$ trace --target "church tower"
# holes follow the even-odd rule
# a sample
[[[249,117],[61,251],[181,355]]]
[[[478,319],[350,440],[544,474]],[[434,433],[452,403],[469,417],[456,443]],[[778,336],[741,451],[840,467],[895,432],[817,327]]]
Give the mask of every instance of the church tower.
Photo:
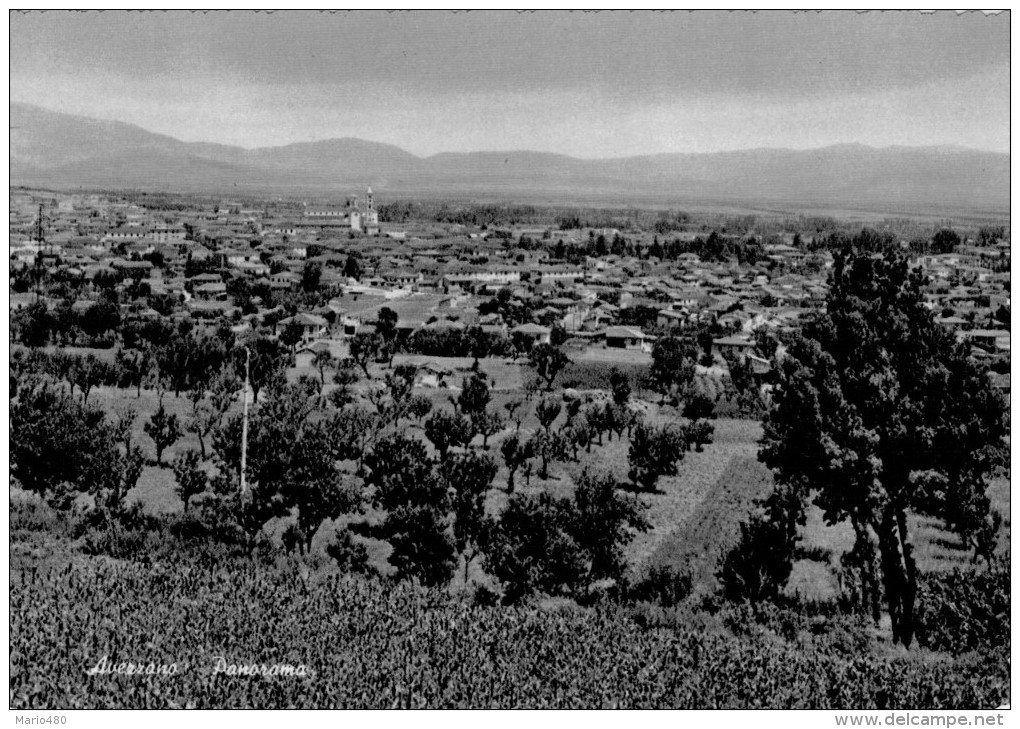
[[[374,207],[374,202],[372,188],[369,186],[367,190],[367,199],[363,222],[365,232],[370,235],[379,233],[378,214]]]

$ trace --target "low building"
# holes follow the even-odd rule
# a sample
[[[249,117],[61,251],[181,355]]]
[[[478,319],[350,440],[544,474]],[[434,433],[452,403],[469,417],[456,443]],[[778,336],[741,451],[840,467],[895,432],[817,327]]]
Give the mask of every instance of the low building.
[[[280,333],[292,324],[298,324],[302,329],[302,339],[305,341],[324,336],[328,327],[328,322],[324,317],[312,314],[304,313],[299,313],[295,315],[281,320],[276,325],[275,329],[276,333]]]
[[[606,346],[612,348],[641,350],[647,337],[641,330],[630,327],[620,326],[614,326],[606,329],[605,334]]]
[[[516,335],[529,340],[534,344],[549,344],[551,341],[551,328],[532,323],[526,323],[516,327],[511,331],[512,335]]]
[[[722,356],[735,356],[743,358],[752,353],[755,347],[755,342],[748,337],[736,336],[730,336],[713,340],[713,353]]]

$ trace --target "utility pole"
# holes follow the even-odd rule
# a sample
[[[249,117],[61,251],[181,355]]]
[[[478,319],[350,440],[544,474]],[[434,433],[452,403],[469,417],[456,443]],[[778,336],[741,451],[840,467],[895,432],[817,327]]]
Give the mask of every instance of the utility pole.
[[[38,215],[36,225],[36,238],[37,242],[41,245],[43,241],[43,204],[39,204]]]
[[[242,432],[240,483],[240,499],[243,506],[247,498],[246,465],[246,459],[248,432],[248,397],[250,373],[250,351],[246,346],[245,379],[243,397],[243,409]]]
[[[38,210],[38,215],[36,223],[36,242],[39,248],[36,254],[35,274],[36,280],[36,301],[38,302],[41,298],[41,281],[43,273],[43,252],[42,248],[43,242],[43,204],[40,203]]]

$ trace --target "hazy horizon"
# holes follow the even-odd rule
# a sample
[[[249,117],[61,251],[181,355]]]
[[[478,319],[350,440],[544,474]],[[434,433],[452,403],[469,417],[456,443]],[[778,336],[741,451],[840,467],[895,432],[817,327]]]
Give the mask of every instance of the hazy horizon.
[[[405,149],[395,142],[357,137],[326,137],[298,142],[290,142],[283,144],[269,144],[257,147],[248,147],[218,142],[206,139],[182,140],[172,135],[164,135],[184,142],[200,144],[221,144],[250,151],[286,147],[299,144],[311,144],[333,141],[353,140],[394,147],[398,148],[421,159],[442,155],[521,153],[546,154],[564,156],[583,161],[595,161],[621,159],[645,156],[649,157],[678,154],[707,154],[734,153],[758,151],[776,151],[803,152],[828,149],[835,147],[864,147],[878,151],[896,149],[952,149],[969,152],[1011,155],[1009,150],[1002,151],[985,149],[955,144],[927,145],[908,145],[900,144],[877,146],[854,142],[837,143],[808,147],[766,146],[696,152],[654,152],[630,155],[595,157],[585,157],[552,151],[523,148],[503,148],[447,150],[431,154],[419,155]],[[68,112],[12,99],[11,103],[34,107],[49,112],[106,122],[131,124],[117,119],[94,117],[87,115],[68,114]],[[130,125],[151,133],[159,133],[136,124]]]
[[[597,12],[311,12],[58,12],[11,14],[11,100],[63,113],[123,122],[184,141],[227,144],[248,149],[350,137],[396,146],[422,158],[441,153],[531,151],[598,159],[673,153],[710,153],[764,148],[805,150],[845,144],[885,147],[951,146],[1000,153],[1009,151],[1009,15],[897,12]]]

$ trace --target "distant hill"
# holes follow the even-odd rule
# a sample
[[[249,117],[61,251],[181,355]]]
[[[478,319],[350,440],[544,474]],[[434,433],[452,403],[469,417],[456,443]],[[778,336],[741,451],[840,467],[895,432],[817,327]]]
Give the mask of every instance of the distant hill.
[[[841,145],[809,150],[763,149],[703,154],[670,154],[592,160],[528,151],[447,153],[421,158],[392,145],[347,138],[249,150],[226,145],[184,142],[131,125],[62,114],[24,104],[10,104],[10,172],[12,184],[105,188],[132,188],[208,192],[229,187],[250,190],[340,190],[372,184],[389,195],[410,194],[490,196],[518,199],[614,199],[631,204],[642,200],[679,205],[702,202],[813,208],[867,209],[894,212],[946,210],[1002,214],[1009,212],[1009,155],[951,147],[892,147],[879,149],[860,145]]]

